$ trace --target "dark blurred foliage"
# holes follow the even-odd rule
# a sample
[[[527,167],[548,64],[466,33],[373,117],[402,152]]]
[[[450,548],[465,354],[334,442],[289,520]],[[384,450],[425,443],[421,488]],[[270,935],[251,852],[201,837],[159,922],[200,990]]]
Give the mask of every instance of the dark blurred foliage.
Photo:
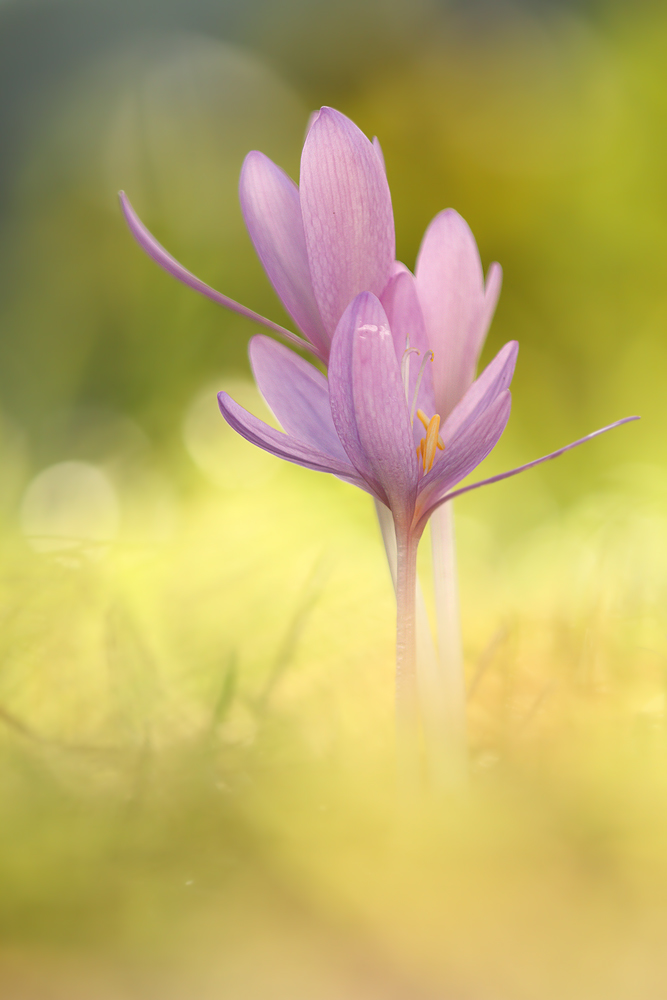
[[[397,0],[366,0],[361,4],[347,0],[335,5],[319,0],[300,0],[278,3],[266,0],[116,0],[5,0],[0,9],[0,192],[5,197],[24,142],[28,141],[36,119],[47,113],[55,92],[81,65],[99,57],[111,47],[136,36],[173,31],[197,31],[227,41],[257,46],[287,78],[318,93],[324,88],[336,96],[356,86],[372,69],[374,58],[368,53],[375,48],[375,58],[399,58],[431,29],[441,9],[452,10],[476,31],[515,15],[515,8],[501,0],[460,0],[450,3],[432,3],[422,0],[406,5]],[[594,12],[599,0],[522,0],[521,7],[538,10],[556,8]]]
[[[161,0],[76,2],[72,0],[27,0],[7,3],[0,11],[0,123],[2,158],[0,177],[5,198],[14,169],[38,119],[48,114],[60,87],[75,76],[81,67],[103,57],[110,49],[138,38],[146,40],[173,32],[197,32],[219,40],[250,46],[262,54],[288,80],[313,92],[314,104],[325,91],[330,100],[356,88],[380,60],[404,57],[436,15],[436,10],[423,0],[407,5],[398,0],[367,0],[361,4],[346,0],[335,5],[315,0],[276,3],[271,0],[191,0]]]

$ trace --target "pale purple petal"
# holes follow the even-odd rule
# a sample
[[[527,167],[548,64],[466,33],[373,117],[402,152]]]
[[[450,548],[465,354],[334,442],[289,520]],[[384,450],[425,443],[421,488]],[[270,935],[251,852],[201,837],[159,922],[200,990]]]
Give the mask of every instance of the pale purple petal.
[[[506,389],[482,412],[474,423],[470,423],[445,450],[441,459],[419,484],[419,494],[415,519],[423,524],[440,500],[454,485],[462,480],[479,465],[495,446],[503,432],[509,418],[511,406],[511,393]]]
[[[297,185],[263,153],[253,151],[246,156],[241,172],[239,188],[241,206],[245,222],[256,251],[272,284],[286,309],[302,332],[315,347],[319,356],[328,356],[329,338],[326,333],[313,295]]]
[[[408,399],[412,410],[415,389],[419,386],[415,411],[420,408],[431,418],[436,412],[433,388],[433,365],[429,358],[429,345],[421,309],[416,290],[414,277],[407,269],[402,267],[390,279],[385,288],[380,299],[388,319],[399,365],[406,364],[408,371]],[[416,432],[417,442],[423,435],[423,426],[416,420],[417,428]],[[417,351],[404,358],[409,341],[409,349]]]
[[[331,336],[346,307],[359,292],[370,291],[379,296],[387,282],[395,257],[394,227],[390,193],[383,167],[372,144],[347,117],[325,106],[311,126],[302,152],[300,182],[300,197],[311,276],[315,297],[326,329]]]
[[[462,488],[444,496],[440,502],[445,502],[458,496],[480,487],[504,480],[545,462],[554,459],[586,442],[627,423],[639,420],[640,416],[631,416],[617,421],[593,432],[555,451],[523,465]]]
[[[403,273],[407,273],[412,275],[412,273],[407,266],[400,261],[396,260],[392,264],[389,275],[388,280],[397,275]]]
[[[386,166],[384,156],[381,145],[377,136],[372,139],[372,144],[385,172],[386,174]]]
[[[304,142],[312,126],[319,116],[321,108],[317,110],[312,112],[311,112],[309,116],[304,135]]]
[[[441,429],[441,436],[445,446],[456,439],[495,399],[503,391],[511,384],[519,348],[518,341],[509,341],[499,352],[470,387],[444,423]]]
[[[382,293],[379,297],[389,322],[397,359],[400,364],[409,341],[409,346],[418,350],[423,356],[429,349],[422,313],[416,290],[413,276],[407,269],[400,266],[389,279]]]
[[[292,437],[348,464],[348,458],[337,435],[332,419],[327,379],[320,371],[291,350],[272,339],[259,334],[250,341],[249,354],[255,380],[263,397],[285,431]]]
[[[218,397],[219,408],[223,416],[230,426],[249,442],[278,457],[310,469],[333,474],[367,490],[367,485],[350,464],[328,455],[309,445],[295,439],[274,429],[239,405],[225,392],[219,392]]]
[[[502,287],[503,273],[501,265],[494,261],[490,266],[487,273],[484,291],[484,300],[478,321],[477,330],[478,339],[477,356],[481,353],[489,327],[493,318]]]
[[[416,456],[403,384],[386,315],[378,299],[370,293],[361,293],[350,305],[342,317],[333,340],[329,369],[329,388],[333,420],[340,439],[352,463],[369,484],[377,497],[391,509],[395,517],[404,518],[411,514],[415,496],[418,473]]]
[[[497,265],[489,269],[489,292],[485,293],[482,266],[474,238],[467,224],[453,209],[447,209],[436,216],[427,229],[419,252],[416,269],[417,287],[430,344],[435,354],[434,367],[434,382],[438,411],[443,419],[449,414],[473,380],[476,366],[499,292],[501,272]]]
[[[210,287],[186,269],[168,253],[146,228],[134,211],[125,194],[121,191],[119,195],[121,207],[130,230],[140,247],[161,267],[168,273],[186,285],[220,305],[233,311],[276,332],[285,340],[302,349],[308,350],[320,356],[318,350],[302,338],[260,315]]]

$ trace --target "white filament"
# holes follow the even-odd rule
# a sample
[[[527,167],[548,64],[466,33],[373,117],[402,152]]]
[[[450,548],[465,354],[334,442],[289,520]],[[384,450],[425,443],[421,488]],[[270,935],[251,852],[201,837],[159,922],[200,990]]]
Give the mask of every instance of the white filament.
[[[419,391],[425,368],[427,362],[433,360],[434,355],[432,350],[428,350],[425,355],[419,370],[412,402],[410,417],[411,426],[413,425]],[[407,389],[406,391],[406,399],[407,397]]]

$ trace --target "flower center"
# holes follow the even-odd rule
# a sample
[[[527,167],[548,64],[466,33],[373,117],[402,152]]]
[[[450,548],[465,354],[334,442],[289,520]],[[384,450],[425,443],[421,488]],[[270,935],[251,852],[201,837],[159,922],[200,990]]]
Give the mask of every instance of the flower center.
[[[420,351],[415,348],[410,348],[409,337],[406,340],[406,346],[401,363],[401,372],[407,404],[410,408],[410,418],[411,426],[413,426],[418,395],[427,362],[433,362],[434,358],[434,354],[432,350],[427,350],[420,366],[416,382],[411,405],[409,395],[410,367],[410,355],[415,354],[419,355]]]
[[[418,458],[421,461],[424,473],[429,472],[433,466],[437,449],[444,450],[444,443],[439,435],[440,417],[437,413],[429,419],[422,409],[416,409],[419,390],[427,363],[435,358],[432,350],[428,350],[422,360],[416,381],[411,406],[409,395],[410,369],[410,355],[415,354],[420,355],[418,350],[410,347],[409,338],[406,338],[406,346],[401,363],[401,372],[407,404],[410,408],[410,424],[414,425],[415,410],[416,415],[423,425],[426,431],[426,436],[422,438],[416,450]]]
[[[439,434],[440,416],[435,414],[429,419],[420,408],[417,412],[417,416],[426,430],[426,436],[420,440],[420,445],[416,448],[418,459],[421,459],[424,473],[429,472],[433,466],[437,449],[444,450],[445,446]]]

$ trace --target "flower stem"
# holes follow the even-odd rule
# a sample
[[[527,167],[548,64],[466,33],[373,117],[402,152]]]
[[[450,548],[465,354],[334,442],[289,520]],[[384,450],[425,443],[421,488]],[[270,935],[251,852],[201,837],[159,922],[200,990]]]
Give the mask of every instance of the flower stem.
[[[465,687],[464,683],[463,660],[452,504],[448,502],[434,512],[430,520],[433,562],[434,583],[443,712],[443,740],[444,764],[448,783],[455,785],[465,780],[467,767]]]
[[[433,786],[437,788],[450,787],[451,781],[446,741],[446,699],[439,660],[434,641],[423,592],[417,576],[415,621],[416,635],[416,671],[420,710],[423,729],[428,775]],[[375,504],[395,592],[397,584],[397,555],[396,534],[391,511],[376,499]]]
[[[414,791],[420,783],[419,736],[419,712],[416,667],[416,629],[415,625],[416,563],[418,541],[410,530],[396,525],[397,558],[396,587],[397,611],[396,654],[396,721],[398,774],[400,785],[407,791]]]

